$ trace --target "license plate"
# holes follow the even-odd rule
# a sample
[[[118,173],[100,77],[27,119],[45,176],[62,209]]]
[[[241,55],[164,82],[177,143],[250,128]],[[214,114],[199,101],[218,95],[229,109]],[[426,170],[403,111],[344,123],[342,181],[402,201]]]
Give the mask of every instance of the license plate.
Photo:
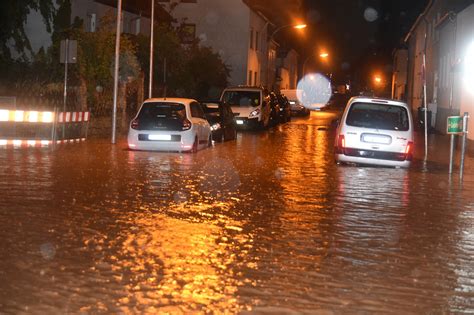
[[[239,125],[243,125],[244,123],[244,121],[242,120],[236,120],[236,124]]]
[[[364,134],[362,137],[363,142],[371,143],[384,144],[390,144],[391,142],[391,138],[390,136],[371,134]]]
[[[151,140],[168,141],[172,140],[171,139],[171,135],[150,135],[149,134],[148,139]]]

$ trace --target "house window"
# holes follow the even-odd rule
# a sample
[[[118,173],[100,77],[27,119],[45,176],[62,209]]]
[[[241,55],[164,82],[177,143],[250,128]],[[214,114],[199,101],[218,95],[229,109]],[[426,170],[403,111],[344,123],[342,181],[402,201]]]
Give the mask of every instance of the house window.
[[[255,33],[255,50],[258,51],[259,47],[259,33],[257,30]]]
[[[251,29],[250,32],[250,49],[253,49],[253,29]]]
[[[96,14],[94,13],[87,15],[88,20],[87,27],[86,31],[93,32],[97,31],[96,30],[96,21],[97,23]]]
[[[139,35],[141,30],[141,19],[142,18],[138,17],[136,18],[135,18],[133,23],[134,33],[135,35]]]
[[[254,74],[254,85],[257,86],[257,71],[255,71]]]
[[[248,81],[248,85],[251,86],[252,84],[252,72],[253,71],[249,70]]]
[[[187,44],[188,44],[192,43],[195,39],[196,29],[196,25],[194,24],[182,24],[179,31],[180,38],[182,43]]]

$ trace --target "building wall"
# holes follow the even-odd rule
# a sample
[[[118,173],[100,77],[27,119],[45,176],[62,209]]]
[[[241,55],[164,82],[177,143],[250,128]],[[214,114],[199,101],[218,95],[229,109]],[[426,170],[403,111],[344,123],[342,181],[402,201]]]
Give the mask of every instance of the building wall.
[[[251,10],[240,0],[228,0],[224,1],[210,0],[199,0],[194,3],[180,3],[172,10],[171,15],[180,22],[192,24],[196,25],[196,37],[199,38],[201,45],[210,47],[221,56],[225,64],[231,67],[229,83],[231,85],[247,84],[249,79],[249,70],[260,70],[255,64],[255,60],[252,61],[252,68],[248,67],[250,40]],[[162,6],[167,6],[163,2]]]
[[[264,19],[253,11],[250,11],[250,17],[249,26],[250,30],[248,56],[248,66],[247,70],[248,74],[247,81],[248,84],[257,86],[262,85],[266,85],[268,80],[266,76],[265,70],[267,62],[267,27],[268,25]]]
[[[468,48],[472,45],[474,45],[474,5],[471,5],[457,15],[456,44],[456,66],[454,91],[456,95],[455,102],[459,102],[459,114],[463,116],[463,112],[467,112],[471,115],[468,126],[469,132],[467,136],[469,140],[474,140],[474,86],[468,86],[464,78],[464,72],[468,70],[462,68],[464,67]]]
[[[397,49],[394,53],[394,63],[393,68],[394,70],[392,82],[392,98],[405,101],[406,99],[407,72],[408,70],[408,49]]]
[[[457,24],[456,21],[447,20],[443,25],[439,27],[439,51],[437,63],[438,71],[439,75],[437,96],[438,100],[438,104],[436,118],[436,129],[446,132],[447,116],[455,115],[459,110],[459,104],[455,100],[456,97],[453,67],[455,60],[455,49],[456,41],[455,36]]]
[[[280,76],[282,80],[280,84],[280,89],[296,89],[298,78],[298,55],[296,51],[290,50],[286,56],[282,61],[282,68],[280,72]]]
[[[417,21],[408,37],[408,52],[409,60],[408,69],[407,100],[415,112],[423,103],[423,81],[422,68],[423,56],[426,46],[426,68],[427,102],[428,110],[432,111],[432,126],[441,132],[446,132],[446,116],[459,114],[464,92],[461,87],[460,72],[456,69],[456,65],[459,61],[460,35],[469,33],[466,38],[473,38],[471,21],[474,17],[470,15],[470,6],[473,0],[434,0],[431,6]],[[461,32],[459,24],[462,16],[465,30]],[[461,12],[457,18],[456,12]]]

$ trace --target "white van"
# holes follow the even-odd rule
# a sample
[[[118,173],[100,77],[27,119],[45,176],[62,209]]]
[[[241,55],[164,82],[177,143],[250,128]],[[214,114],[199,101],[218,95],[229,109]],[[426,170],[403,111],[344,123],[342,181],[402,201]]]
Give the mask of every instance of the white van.
[[[270,98],[267,92],[263,88],[240,86],[239,87],[227,88],[223,90],[220,100],[230,105],[235,117],[235,121],[237,128],[249,129],[266,128],[269,126],[271,113]]]
[[[377,165],[397,167],[409,167],[413,157],[414,142],[413,131],[413,121],[410,109],[406,103],[394,100],[363,97],[354,97],[349,100],[337,129],[335,144],[335,158],[336,162]]]

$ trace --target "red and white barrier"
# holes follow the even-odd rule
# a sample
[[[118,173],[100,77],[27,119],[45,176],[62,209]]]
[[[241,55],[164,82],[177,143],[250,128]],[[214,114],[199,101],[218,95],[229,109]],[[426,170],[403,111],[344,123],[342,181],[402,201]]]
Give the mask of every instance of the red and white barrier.
[[[52,144],[52,140],[25,140],[21,139],[14,140],[0,139],[0,147],[8,147],[6,146],[22,148],[27,147],[47,147]]]
[[[81,142],[86,140],[86,138],[77,138],[75,139],[71,139],[57,140],[56,142],[57,144],[74,143]]]
[[[14,110],[10,110],[0,109],[0,122],[14,122],[37,123],[54,123],[54,113],[47,111],[32,111]]]
[[[61,112],[59,113],[58,114],[58,123],[83,122],[85,122],[89,121],[90,116],[90,112]]]

